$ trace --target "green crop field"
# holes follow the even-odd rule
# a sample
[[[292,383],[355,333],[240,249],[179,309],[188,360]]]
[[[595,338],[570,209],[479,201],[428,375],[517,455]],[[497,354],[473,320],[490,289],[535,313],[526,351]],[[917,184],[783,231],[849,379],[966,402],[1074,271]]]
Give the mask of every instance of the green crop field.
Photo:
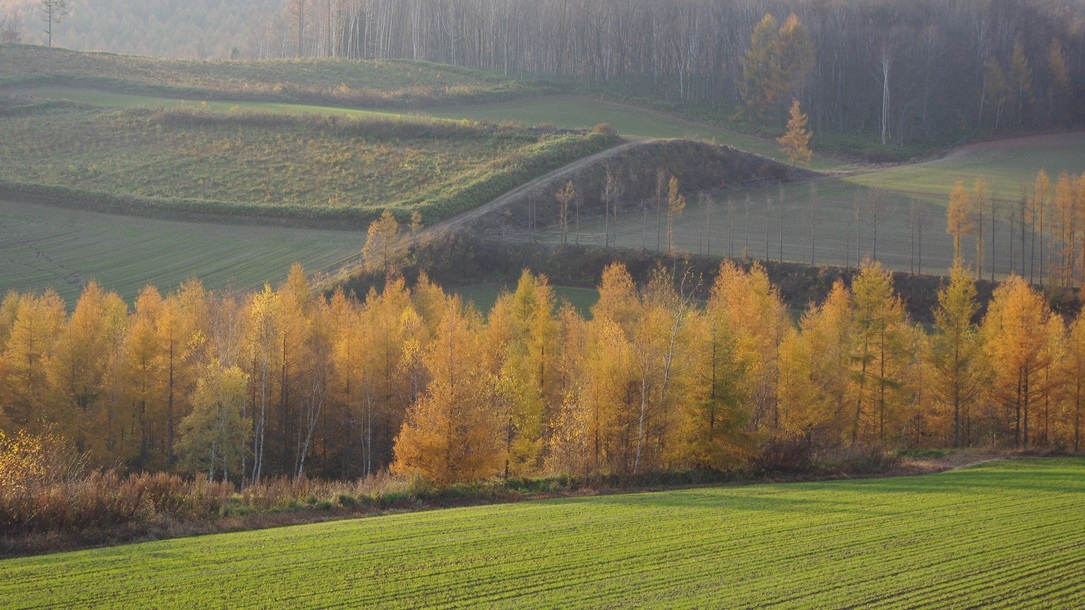
[[[26,111],[4,119],[0,141],[0,181],[64,189],[77,197],[84,192],[92,200],[100,194],[137,198],[135,207],[150,208],[159,202],[188,212],[340,220],[361,228],[384,209],[419,210],[429,223],[471,209],[525,180],[607,147],[612,141],[600,135],[547,135],[520,129],[429,119],[388,119],[274,115],[249,113],[217,113],[199,106],[166,110],[141,109],[114,111],[68,104],[54,105],[30,102]]]
[[[223,113],[246,111],[257,111],[271,114],[292,115],[333,115],[354,118],[381,118],[400,121],[406,117],[402,109],[381,110],[271,101],[245,100],[200,100],[196,98],[170,97],[109,91],[84,87],[50,85],[46,86],[20,87],[18,91],[21,95],[44,100],[69,101],[87,105],[113,109],[180,108],[198,106],[202,109]]]
[[[705,489],[565,499],[445,510],[141,544],[0,561],[0,599],[9,608],[76,607],[629,607],[689,607],[1038,608],[1075,607],[1085,594],[1085,533],[1080,517],[1085,509],[1085,460],[1068,458],[994,462],[955,472],[915,477]]]
[[[0,201],[0,297],[9,291],[39,292],[48,287],[55,290],[73,307],[85,282],[93,279],[131,301],[145,285],[152,284],[164,291],[173,290],[182,282],[196,276],[210,289],[258,289],[266,282],[274,284],[284,279],[294,261],[302,263],[309,272],[328,270],[357,257],[365,237],[361,232],[321,230],[280,227],[183,222],[106,214],[48,206]]]
[[[601,123],[609,123],[625,136],[643,138],[694,138],[729,145],[741,150],[783,161],[785,157],[773,141],[647,109],[572,95],[550,95],[504,102],[458,105],[441,108],[427,108],[408,111],[414,116],[480,122],[523,124],[527,126],[548,125],[569,129],[590,129]],[[23,92],[43,99],[66,100],[110,108],[158,108],[192,104],[193,100],[66,86],[22,87]],[[251,100],[217,101],[199,102],[211,110],[222,112],[249,110],[287,114],[313,114],[402,119],[404,110],[391,107],[380,109],[362,109],[323,105]],[[821,171],[838,171],[846,166],[826,157],[816,156],[810,168]]]

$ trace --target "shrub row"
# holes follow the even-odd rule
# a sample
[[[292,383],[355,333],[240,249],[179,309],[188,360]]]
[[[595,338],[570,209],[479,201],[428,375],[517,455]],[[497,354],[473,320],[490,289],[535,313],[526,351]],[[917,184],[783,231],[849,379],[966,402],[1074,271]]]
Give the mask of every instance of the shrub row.
[[[172,85],[111,76],[64,73],[23,73],[0,76],[0,87],[38,87],[57,86],[91,88],[125,94],[211,101],[250,101],[292,103],[363,108],[395,108],[412,109],[454,105],[465,105],[509,101],[531,94],[554,93],[555,89],[516,82],[510,82],[501,87],[449,86],[414,86],[384,90],[375,88],[307,86],[284,82],[245,83],[234,87],[202,85]]]

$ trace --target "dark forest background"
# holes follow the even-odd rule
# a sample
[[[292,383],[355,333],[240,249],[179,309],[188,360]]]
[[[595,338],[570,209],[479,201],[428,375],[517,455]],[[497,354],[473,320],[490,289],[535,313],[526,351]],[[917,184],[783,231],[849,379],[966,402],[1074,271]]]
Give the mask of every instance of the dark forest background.
[[[493,69],[518,78],[550,80],[560,85],[642,102],[720,123],[733,116],[739,101],[738,83],[754,26],[769,12],[781,22],[794,11],[814,41],[816,61],[795,91],[824,145],[835,137],[880,140],[884,130],[888,146],[953,144],[969,138],[1077,127],[1085,123],[1085,3],[1067,0],[874,0],[860,2],[833,0],[386,0],[115,0],[109,3],[69,0],[69,14],[53,28],[54,43],[67,48],[172,57],[191,57],[223,60],[306,57],[401,58]],[[5,0],[0,8],[10,38],[13,22],[23,42],[43,43],[40,3],[30,0]],[[776,130],[786,122],[789,99],[778,99],[762,123],[748,128]]]

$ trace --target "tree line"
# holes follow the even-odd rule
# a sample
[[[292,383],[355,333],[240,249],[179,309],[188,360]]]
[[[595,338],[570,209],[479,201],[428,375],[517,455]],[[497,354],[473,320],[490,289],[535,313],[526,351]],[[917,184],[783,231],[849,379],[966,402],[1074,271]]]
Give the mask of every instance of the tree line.
[[[1063,171],[1054,179],[1043,168],[1034,175],[1031,188],[1025,187],[1018,201],[1001,204],[991,197],[989,185],[984,178],[977,178],[970,185],[958,180],[951,191],[947,209],[947,233],[953,237],[954,259],[958,265],[969,259],[978,277],[982,277],[986,267],[993,282],[995,277],[996,223],[1001,220],[1008,224],[1008,234],[1002,237],[1002,252],[1008,252],[1010,269],[1033,284],[1059,289],[1072,289],[1085,285],[1085,228],[1082,220],[1085,216],[1085,173],[1075,176]],[[970,256],[965,253],[961,239],[970,235],[975,246],[975,254]],[[990,244],[991,253],[985,251],[985,244]]]
[[[660,267],[639,287],[620,263],[605,269],[590,317],[557,300],[546,278],[524,272],[515,290],[502,294],[486,315],[422,277],[412,287],[393,272],[382,290],[373,289],[362,299],[314,293],[299,265],[281,286],[247,294],[207,291],[194,279],[167,296],[148,286],[130,307],[116,295],[90,283],[69,314],[56,294],[9,294],[0,305],[0,431],[62,434],[97,467],[189,472],[242,483],[277,476],[361,477],[387,468],[440,482],[559,473],[628,474],[684,469],[728,469],[755,458],[772,444],[789,443],[813,450],[871,443],[894,448],[985,446],[1079,450],[1085,386],[1085,316],[1067,322],[1051,311],[1041,294],[1016,275],[1002,284],[980,318],[970,271],[956,266],[941,292],[931,332],[909,320],[885,270],[868,261],[849,288],[839,281],[825,301],[810,305],[796,322],[758,264],[747,271],[725,260],[712,287],[679,270]]]

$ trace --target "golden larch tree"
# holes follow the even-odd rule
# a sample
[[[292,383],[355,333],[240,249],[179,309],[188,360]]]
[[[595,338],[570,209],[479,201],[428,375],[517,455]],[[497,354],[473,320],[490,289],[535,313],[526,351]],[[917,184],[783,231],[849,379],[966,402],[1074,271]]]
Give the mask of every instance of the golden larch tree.
[[[666,230],[667,242],[667,252],[673,256],[676,252],[676,248],[674,238],[674,223],[678,216],[680,216],[687,204],[685,197],[679,192],[680,185],[677,178],[672,176],[669,181],[668,193],[667,222]]]
[[[46,370],[47,361],[52,357],[56,341],[60,337],[65,324],[66,316],[64,303],[55,292],[49,290],[40,295],[26,294],[19,296],[4,356],[6,389],[0,397],[3,402],[0,406],[9,422],[9,430],[26,428],[32,433],[41,433],[50,422],[56,423],[54,413],[50,413],[49,386]]]
[[[1083,413],[1085,409],[1085,313],[1080,313],[1071,324],[1067,338],[1065,353],[1059,367],[1061,394],[1063,432],[1062,436],[1076,454],[1081,450],[1081,441]]]
[[[972,204],[970,195],[963,181],[957,181],[951,191],[949,204],[947,210],[947,233],[953,236],[954,254],[954,265],[959,267],[962,263],[961,240],[962,235],[970,235],[974,229],[971,213]]]
[[[813,157],[809,144],[812,134],[807,128],[808,118],[806,114],[801,111],[799,99],[795,98],[792,103],[790,110],[790,115],[785,133],[777,139],[782,151],[792,164],[808,165]]]
[[[443,485],[456,482],[482,480],[498,474],[502,466],[501,423],[494,412],[495,379],[479,365],[484,361],[482,318],[471,309],[465,311],[457,296],[448,301],[434,339],[424,352],[423,361],[431,379],[426,391],[408,411],[395,445],[395,460],[392,465],[392,471],[402,475],[420,475],[435,483]]]
[[[841,280],[837,280],[826,299],[819,305],[811,305],[804,314],[800,324],[801,336],[805,354],[810,358],[811,392],[808,405],[801,405],[807,412],[795,419],[809,427],[805,432],[809,441],[822,443],[831,446],[842,442],[850,428],[849,407],[853,399],[850,375],[850,360],[853,337],[853,314],[850,293]]]
[[[1050,338],[1062,332],[1062,323],[1051,311],[1042,295],[1033,290],[1021,277],[1014,275],[996,289],[982,324],[982,331],[986,355],[991,364],[992,380],[988,388],[990,399],[1005,407],[1013,439],[1013,446],[1028,448],[1034,432],[1031,428],[1035,408],[1043,395],[1044,377],[1056,358]],[[997,435],[1005,432],[1006,428],[990,432]]]
[[[979,308],[976,299],[976,287],[966,270],[958,265],[951,269],[950,283],[938,292],[939,306],[934,310],[935,328],[929,358],[932,371],[931,388],[937,401],[951,411],[951,447],[969,446],[972,442],[971,429],[972,408],[981,396],[987,377],[981,342],[974,319]]]
[[[854,337],[851,356],[855,404],[851,425],[851,440],[854,445],[862,440],[885,442],[896,432],[894,428],[902,419],[901,408],[907,397],[907,388],[903,382],[910,359],[910,341],[903,305],[893,291],[891,273],[882,269],[879,263],[866,260],[852,286]]]
[[[378,219],[373,221],[369,226],[367,233],[367,238],[362,250],[362,255],[365,268],[370,272],[389,272],[401,266],[406,256],[406,245],[397,220],[390,210],[385,210]]]

